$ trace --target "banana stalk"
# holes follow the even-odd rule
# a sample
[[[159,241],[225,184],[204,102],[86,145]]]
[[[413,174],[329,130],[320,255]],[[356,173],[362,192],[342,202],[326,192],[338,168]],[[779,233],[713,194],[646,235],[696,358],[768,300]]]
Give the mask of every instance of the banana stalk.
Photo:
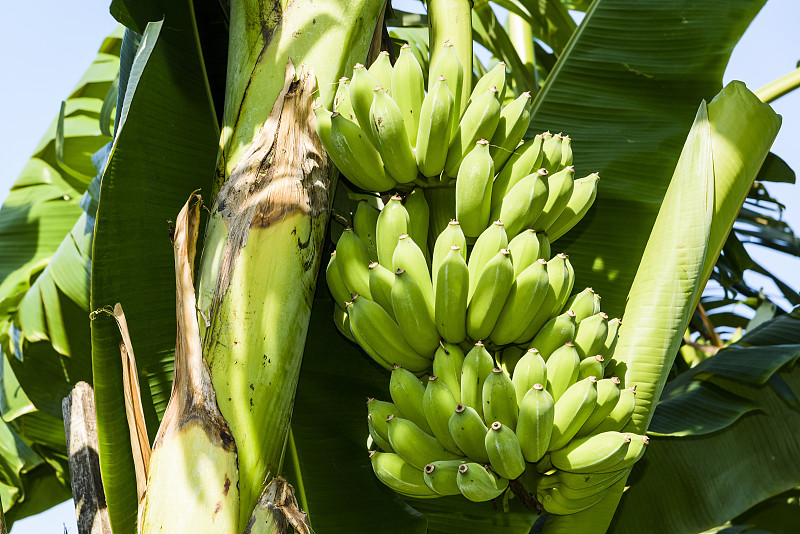
[[[279,474],[306,335],[330,205],[331,186],[326,155],[317,136],[311,99],[318,96],[320,104],[330,109],[338,79],[350,73],[354,64],[365,59],[383,3],[376,0],[339,1],[335,0],[284,2],[268,11],[256,0],[231,1],[229,70],[217,177],[198,279],[198,312],[205,359],[209,365],[220,408],[239,447],[240,528],[245,526],[263,489],[268,473]],[[261,31],[276,14],[280,20],[272,33]],[[319,13],[330,15],[322,28]],[[310,68],[293,68],[302,63]]]
[[[430,65],[435,65],[444,49],[445,42],[449,41],[454,47],[463,67],[462,87],[460,93],[460,102],[455,102],[455,108],[461,112],[465,111],[472,88],[472,57],[473,53],[471,16],[472,2],[468,0],[430,0],[427,5],[429,25],[429,48],[431,52]],[[454,120],[457,124],[460,117],[459,112]],[[451,88],[455,96],[456,90]]]

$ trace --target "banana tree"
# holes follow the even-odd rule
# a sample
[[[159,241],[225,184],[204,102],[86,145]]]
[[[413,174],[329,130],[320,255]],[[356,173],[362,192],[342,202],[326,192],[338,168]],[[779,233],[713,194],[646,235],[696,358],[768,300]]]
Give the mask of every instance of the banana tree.
[[[199,189],[211,213],[199,233],[203,241],[197,276],[198,331],[220,412],[229,427],[238,455],[239,497],[235,521],[244,529],[268,478],[285,471],[317,531],[352,530],[352,499],[360,501],[365,529],[431,532],[468,528],[528,532],[536,517],[513,500],[509,513],[447,499],[431,501],[404,500],[379,487],[367,465],[363,397],[385,396],[386,375],[336,332],[331,321],[332,305],[323,284],[316,283],[330,209],[347,218],[346,183],[335,189],[336,175],[316,143],[310,116],[311,93],[329,108],[335,81],[397,41],[408,42],[426,65],[434,42],[424,27],[457,12],[461,34],[447,36],[469,51],[472,37],[510,65],[517,93],[543,80],[532,110],[531,135],[546,129],[570,133],[576,148],[576,166],[603,175],[598,200],[585,221],[557,243],[572,257],[577,273],[603,295],[605,308],[629,319],[619,353],[638,383],[649,385],[635,422],[639,431],[646,429],[693,306],[777,130],[778,119],[739,84],[728,88],[707,106],[700,101],[716,97],[729,51],[764,2],[740,0],[721,7],[682,2],[636,4],[596,0],[577,29],[560,3],[500,2],[522,21],[522,47],[499,23],[486,2],[476,4],[464,38],[464,4],[431,1],[428,20],[399,12],[380,2],[324,3],[233,2],[230,6],[116,1],[111,11],[129,29],[123,52],[113,143],[95,189],[99,203],[94,223],[90,289],[84,289],[84,312],[122,303],[137,359],[146,435],[153,441],[168,407],[175,355],[175,262],[169,242],[169,225],[191,193]],[[119,328],[108,314],[96,313],[91,324],[91,371],[98,408],[99,455],[109,512],[115,532],[134,532],[141,499],[123,397]],[[546,519],[545,531],[602,532],[612,519],[622,485],[613,495],[584,513]],[[49,330],[40,335],[23,317],[37,317],[36,310],[10,306],[9,328],[25,335],[21,350],[40,340],[60,348],[54,299],[42,293]],[[3,351],[22,359],[11,367],[37,410],[58,412],[42,385],[32,387],[32,358],[10,349],[14,335],[8,333]],[[726,509],[724,520],[789,487],[782,480]],[[733,125],[744,119],[753,124],[746,136]],[[52,380],[67,390],[76,375]],[[653,51],[655,35],[670,35]],[[549,56],[531,37],[553,47]],[[685,275],[673,286],[675,271]],[[476,60],[477,75],[486,69]]]

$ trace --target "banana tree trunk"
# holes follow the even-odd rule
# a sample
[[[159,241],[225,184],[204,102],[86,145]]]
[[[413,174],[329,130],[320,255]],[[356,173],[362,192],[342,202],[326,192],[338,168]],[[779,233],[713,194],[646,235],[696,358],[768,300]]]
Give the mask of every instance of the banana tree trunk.
[[[239,453],[240,526],[246,525],[267,480],[280,472],[330,207],[331,181],[326,155],[316,135],[312,102],[319,97],[323,105],[331,106],[336,81],[357,62],[364,62],[384,2],[377,0],[301,0],[277,2],[232,0],[228,79],[215,197],[208,225],[198,278],[198,313],[204,357],[209,366],[221,413],[229,424]]]

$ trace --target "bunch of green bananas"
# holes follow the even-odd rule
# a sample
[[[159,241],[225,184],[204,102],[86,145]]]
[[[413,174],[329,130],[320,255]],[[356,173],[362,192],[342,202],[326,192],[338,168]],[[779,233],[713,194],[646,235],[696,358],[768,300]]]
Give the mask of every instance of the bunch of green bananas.
[[[464,109],[459,109],[461,97],[458,93],[464,73],[459,57],[448,42],[444,52],[430,70],[426,94],[423,71],[407,44],[402,48],[394,67],[385,51],[368,69],[357,63],[351,79],[342,78],[337,89],[332,112],[319,105],[315,107],[318,135],[337,168],[356,186],[366,191],[383,192],[397,188],[407,190],[415,185],[423,187],[456,187],[456,218],[462,222],[466,237],[477,237],[491,220],[503,220],[511,237],[527,228],[549,232],[552,240],[557,239],[581,218],[593,203],[599,178],[596,173],[575,181],[570,139],[559,134],[543,133],[526,142],[521,141],[529,126],[531,97],[527,91],[503,107],[506,85],[506,66],[501,61],[478,81]]]
[[[389,387],[392,402],[369,399],[367,420],[373,447],[370,461],[380,481],[403,496],[434,497],[460,494],[474,502],[492,500],[508,490],[510,481],[518,480],[551,514],[566,514],[582,511],[598,501],[644,453],[647,437],[620,432],[633,414],[635,388],[621,388],[617,377],[603,378],[602,358],[581,358],[574,342],[567,342],[546,356],[533,347],[513,364],[505,361],[498,365],[483,343],[478,342],[466,355],[459,345],[442,342],[433,360],[433,374],[422,380],[399,365],[392,370]],[[600,369],[584,378],[582,361],[600,361]],[[616,332],[603,337],[603,345],[612,346]]]
[[[344,229],[326,270],[327,282],[337,306],[335,321],[343,334],[355,341],[377,362],[387,369],[399,365],[415,373],[428,371],[440,341],[468,346],[479,340],[492,349],[509,345],[520,347],[531,344],[547,355],[574,336],[577,349],[583,358],[600,353],[596,340],[609,329],[608,317],[600,312],[598,296],[588,289],[570,298],[574,282],[574,272],[566,254],[558,254],[550,259],[550,242],[546,233],[527,229],[509,240],[503,223],[498,220],[483,231],[470,248],[459,221],[451,220],[436,239],[430,252],[427,245],[429,210],[421,189],[414,189],[403,202],[402,196],[393,196],[380,211],[365,200],[359,202],[353,217],[353,228]]]

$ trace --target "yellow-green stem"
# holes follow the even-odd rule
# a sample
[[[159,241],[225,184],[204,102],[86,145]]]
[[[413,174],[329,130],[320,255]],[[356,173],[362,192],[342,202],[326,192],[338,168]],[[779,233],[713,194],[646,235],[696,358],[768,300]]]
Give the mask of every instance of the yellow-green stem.
[[[463,66],[464,75],[462,84],[461,101],[459,109],[464,110],[471,93],[472,83],[472,60],[473,54],[471,14],[472,4],[471,0],[429,0],[427,5],[428,11],[429,33],[430,65],[435,65],[446,41],[450,41],[453,45]]]
[[[525,90],[529,90],[535,95],[539,88],[538,74],[536,70],[536,65],[532,31],[531,26],[527,21],[515,13],[509,11],[508,18],[508,30],[509,38],[513,45],[522,62],[529,71],[534,74],[535,86],[522,89],[516,92],[519,94]]]
[[[787,74],[769,83],[756,91],[755,93],[763,103],[770,103],[779,98],[800,87],[800,67],[794,71]]]

